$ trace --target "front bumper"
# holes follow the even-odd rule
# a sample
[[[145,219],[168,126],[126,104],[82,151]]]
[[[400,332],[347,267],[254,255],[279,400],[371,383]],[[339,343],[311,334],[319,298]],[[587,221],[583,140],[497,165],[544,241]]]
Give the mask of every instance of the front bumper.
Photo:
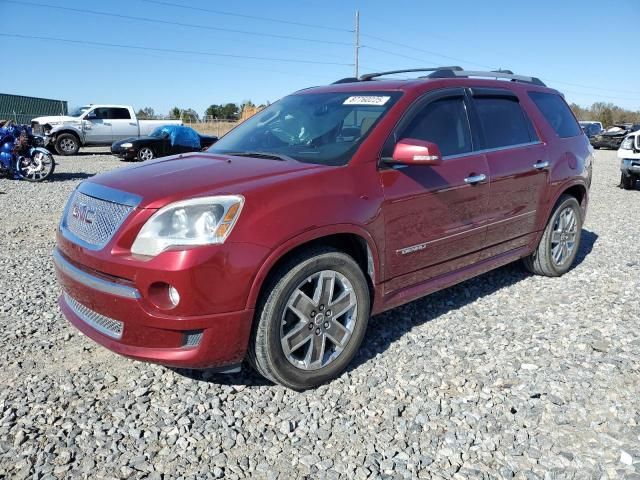
[[[219,313],[193,315],[175,314],[150,307],[145,292],[140,290],[134,282],[102,273],[74,263],[60,250],[56,249],[53,255],[57,276],[63,290],[59,303],[64,316],[84,334],[101,345],[121,355],[135,359],[176,367],[191,368],[222,368],[240,364],[246,353],[253,317],[253,310],[248,309]],[[178,282],[185,302],[189,303],[189,290],[186,284]]]
[[[627,175],[640,175],[640,159],[621,159],[621,170],[623,174]]]

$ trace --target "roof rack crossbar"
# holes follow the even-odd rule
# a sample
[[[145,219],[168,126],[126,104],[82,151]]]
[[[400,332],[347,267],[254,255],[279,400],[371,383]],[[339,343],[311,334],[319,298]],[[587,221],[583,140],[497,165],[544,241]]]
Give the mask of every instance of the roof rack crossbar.
[[[479,71],[453,70],[447,70],[441,69],[434,72],[427,77],[432,78],[453,78],[458,77],[462,78],[475,77],[500,78],[517,82],[528,83],[540,86],[546,86],[539,78],[535,77],[514,74],[509,70]]]
[[[396,74],[418,72],[433,72],[437,71],[442,70],[462,71],[463,69],[458,66],[445,66],[443,67],[423,68],[407,69],[387,71],[366,74],[359,76],[359,81],[368,81],[378,77]]]

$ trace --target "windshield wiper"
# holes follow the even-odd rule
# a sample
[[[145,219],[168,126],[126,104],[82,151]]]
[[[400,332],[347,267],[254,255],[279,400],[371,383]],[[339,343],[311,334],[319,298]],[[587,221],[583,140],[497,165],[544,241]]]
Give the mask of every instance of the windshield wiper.
[[[238,152],[227,152],[224,154],[234,156],[252,157],[270,159],[284,161],[289,161],[293,160],[291,157],[284,155],[269,152],[251,151],[242,151]]]

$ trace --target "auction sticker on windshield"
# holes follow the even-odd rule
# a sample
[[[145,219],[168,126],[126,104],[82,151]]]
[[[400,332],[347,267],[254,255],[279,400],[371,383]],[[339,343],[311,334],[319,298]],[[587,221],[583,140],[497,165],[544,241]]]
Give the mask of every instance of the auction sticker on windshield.
[[[361,105],[382,106],[392,97],[388,96],[351,96],[342,103],[345,105]]]

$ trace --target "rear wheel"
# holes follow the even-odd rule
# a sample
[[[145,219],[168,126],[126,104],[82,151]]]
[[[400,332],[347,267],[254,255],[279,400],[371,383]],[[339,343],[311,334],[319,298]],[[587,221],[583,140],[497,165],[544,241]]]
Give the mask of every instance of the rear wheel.
[[[575,197],[568,195],[562,195],[558,202],[548,222],[539,244],[533,254],[523,260],[528,270],[535,274],[553,277],[561,276],[569,270],[575,259],[579,248],[582,224],[582,215],[579,203]]]
[[[143,161],[150,160],[154,158],[155,157],[155,153],[154,152],[151,148],[147,147],[142,147],[138,152],[137,156],[138,160]]]
[[[296,390],[306,389],[323,383],[339,375],[354,357],[364,336],[370,312],[370,299],[368,285],[361,269],[352,257],[336,250],[324,248],[298,254],[283,265],[272,278],[257,313],[259,315],[249,350],[249,360],[262,375],[275,382]]]
[[[628,190],[632,190],[635,186],[636,180],[637,180],[635,176],[631,175],[627,175],[623,174],[621,174],[621,181],[620,185],[623,189]]]
[[[64,133],[59,135],[56,139],[55,145],[55,149],[58,154],[66,156],[69,155],[75,155],[79,151],[80,143],[78,139],[75,135],[68,133]]]

